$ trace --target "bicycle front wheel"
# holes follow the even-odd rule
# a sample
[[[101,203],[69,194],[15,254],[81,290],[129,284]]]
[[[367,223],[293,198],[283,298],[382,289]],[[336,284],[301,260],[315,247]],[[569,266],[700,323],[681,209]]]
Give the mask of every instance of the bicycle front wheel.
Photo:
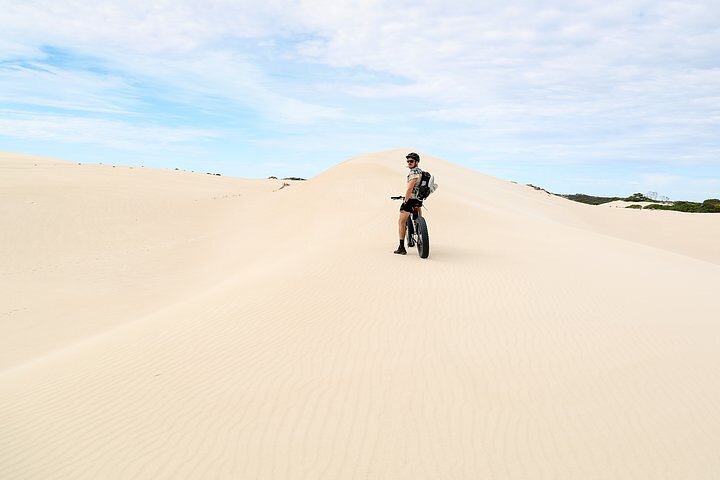
[[[429,255],[429,236],[426,221],[421,215],[417,220],[417,246],[420,258],[427,258]]]
[[[414,234],[415,234],[412,217],[411,215],[407,220],[406,224],[407,232],[406,239],[407,237],[408,247],[413,247],[415,242],[414,238]]]

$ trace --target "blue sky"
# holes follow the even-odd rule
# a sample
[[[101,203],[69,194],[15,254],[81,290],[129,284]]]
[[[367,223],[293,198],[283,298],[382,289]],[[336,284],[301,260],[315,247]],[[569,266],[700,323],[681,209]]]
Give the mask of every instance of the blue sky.
[[[53,156],[81,162],[119,163],[214,172],[243,177],[312,176],[350,157],[374,151],[408,147],[508,180],[539,185],[555,192],[618,195],[654,191],[674,199],[720,198],[720,3],[709,0],[669,1],[459,1],[455,2],[270,0],[266,1],[184,0],[170,1],[0,0],[0,149]]]

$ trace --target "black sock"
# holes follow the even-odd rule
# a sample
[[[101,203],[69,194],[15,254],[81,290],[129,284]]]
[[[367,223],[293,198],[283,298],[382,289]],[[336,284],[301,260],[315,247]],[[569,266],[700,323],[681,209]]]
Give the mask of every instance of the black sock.
[[[399,247],[402,248],[404,248],[404,239],[401,239],[399,243]]]

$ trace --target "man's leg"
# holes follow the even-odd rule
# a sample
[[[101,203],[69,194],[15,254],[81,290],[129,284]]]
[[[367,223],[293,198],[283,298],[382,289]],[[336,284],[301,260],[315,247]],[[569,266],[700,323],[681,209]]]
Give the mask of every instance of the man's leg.
[[[399,216],[399,220],[398,224],[399,228],[399,240],[404,241],[406,236],[407,222],[408,217],[409,218],[410,214],[409,212],[401,211]]]
[[[399,227],[399,248],[393,253],[400,254],[405,254],[406,252],[404,244],[406,233],[406,223],[408,218],[410,214],[409,212],[401,211],[399,217],[398,225]]]

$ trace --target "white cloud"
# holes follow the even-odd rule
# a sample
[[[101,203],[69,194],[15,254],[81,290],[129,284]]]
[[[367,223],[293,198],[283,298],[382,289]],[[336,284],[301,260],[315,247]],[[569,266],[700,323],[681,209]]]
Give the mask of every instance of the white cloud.
[[[0,14],[0,21],[9,37],[39,44],[53,43],[117,62],[124,56],[127,71],[153,72],[170,82],[175,74],[193,74],[194,85],[219,90],[234,99],[248,87],[254,97],[268,80],[257,64],[233,50],[233,43],[254,37],[272,45],[271,36],[288,39],[309,37],[296,48],[299,58],[335,67],[360,67],[397,76],[408,83],[348,88],[361,96],[412,96],[440,102],[447,108],[464,108],[472,118],[487,108],[506,111],[523,106],[519,115],[572,116],[578,111],[609,111],[621,104],[651,107],[658,96],[676,109],[686,100],[707,96],[712,85],[705,63],[717,57],[720,34],[709,19],[718,16],[718,8],[710,1],[649,3],[642,1],[569,2],[551,1],[540,7],[534,2],[461,2],[446,6],[444,2],[275,1],[266,3],[226,1],[143,2],[139,1],[66,2],[40,1],[11,2]],[[682,74],[698,76],[698,82],[684,83],[684,95],[679,95],[671,88]],[[261,92],[260,97],[274,97],[285,103],[280,93]]]
[[[126,122],[94,118],[4,110],[0,110],[0,136],[13,137],[26,140],[51,141],[67,143],[96,144],[126,150],[142,150],[149,147],[165,147],[169,145],[190,145],[194,142],[207,140],[217,136],[217,132],[192,128],[173,128],[131,124]]]
[[[133,100],[126,95],[130,86],[125,79],[111,75],[100,75],[96,73],[84,71],[72,71],[44,64],[40,60],[29,61],[25,66],[13,66],[0,70],[0,101],[9,104],[21,104],[85,112],[130,113],[128,106]]]
[[[3,26],[5,36],[31,42],[70,45],[85,52],[119,52],[140,54],[177,53],[191,51],[226,37],[239,38],[249,38],[266,35],[272,31],[272,20],[279,7],[271,1],[262,4],[249,0],[240,1],[194,0],[177,1],[163,0],[148,2],[141,0],[77,0],[73,1],[41,0],[3,0],[0,10],[0,22]]]
[[[338,110],[291,97],[277,88],[273,88],[273,82],[263,70],[243,55],[221,50],[196,52],[179,57],[158,59],[141,57],[136,55],[117,57],[123,70],[131,71],[148,82],[162,82],[162,92],[158,95],[171,96],[174,102],[196,105],[203,105],[202,99],[215,98],[227,104],[253,108],[275,121],[293,124],[309,123],[320,120],[341,118]]]

